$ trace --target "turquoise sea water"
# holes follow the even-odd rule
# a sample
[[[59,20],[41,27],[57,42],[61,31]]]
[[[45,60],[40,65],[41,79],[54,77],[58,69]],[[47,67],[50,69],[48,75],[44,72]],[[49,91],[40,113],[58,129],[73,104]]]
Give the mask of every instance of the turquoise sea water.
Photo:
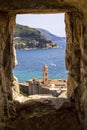
[[[35,78],[41,79],[42,77],[42,75],[43,65],[46,64],[48,65],[49,73],[49,79],[52,79],[57,78],[55,79],[63,78],[67,78],[67,72],[65,66],[65,48],[57,48],[53,49],[46,49],[30,50],[18,50],[16,51],[17,55],[18,64],[13,71],[15,76],[18,78],[19,82],[22,82],[30,79]]]

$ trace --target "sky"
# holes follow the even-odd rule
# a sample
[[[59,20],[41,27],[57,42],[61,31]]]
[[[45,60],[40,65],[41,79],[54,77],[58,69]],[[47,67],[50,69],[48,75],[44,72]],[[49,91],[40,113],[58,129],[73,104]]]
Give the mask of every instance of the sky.
[[[53,34],[57,35],[58,36],[65,37],[65,28],[64,17],[64,13],[60,13],[62,14],[25,14],[17,15],[16,19],[16,23],[23,25],[26,25],[30,27],[37,28],[41,28],[46,30],[52,33]]]

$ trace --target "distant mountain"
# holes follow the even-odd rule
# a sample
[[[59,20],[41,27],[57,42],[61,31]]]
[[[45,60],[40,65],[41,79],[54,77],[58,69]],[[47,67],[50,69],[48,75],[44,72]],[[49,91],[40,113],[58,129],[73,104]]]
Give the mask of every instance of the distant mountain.
[[[54,41],[58,40],[62,40],[66,38],[64,37],[60,37],[55,35],[44,29],[38,28],[37,28],[41,33],[43,35],[48,39]]]
[[[61,47],[65,47],[66,45],[66,37],[60,37],[55,35],[44,29],[38,28],[37,28],[46,39],[47,37],[47,39],[52,41],[59,45]]]
[[[38,30],[37,29],[26,26],[21,25],[17,24],[15,29],[14,32],[14,40],[15,48],[18,49],[25,49],[40,48],[57,48],[58,46],[56,43],[51,40],[47,38]]]

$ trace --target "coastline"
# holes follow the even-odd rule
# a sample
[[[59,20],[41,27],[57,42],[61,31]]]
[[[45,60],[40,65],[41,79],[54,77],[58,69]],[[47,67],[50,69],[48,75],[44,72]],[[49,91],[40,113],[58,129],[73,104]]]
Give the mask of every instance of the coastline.
[[[61,47],[59,46],[55,47],[50,48],[52,47],[40,48],[29,48],[19,49],[15,49],[18,50],[33,50],[46,49],[57,49]]]

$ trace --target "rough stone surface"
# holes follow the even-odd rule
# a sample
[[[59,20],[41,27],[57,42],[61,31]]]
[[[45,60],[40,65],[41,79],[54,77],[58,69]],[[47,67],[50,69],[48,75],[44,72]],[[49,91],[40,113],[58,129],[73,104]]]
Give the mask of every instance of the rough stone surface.
[[[42,124],[45,130],[46,128],[46,124],[51,130],[50,124],[49,124],[53,119],[54,123],[53,122],[52,126],[56,123],[54,122],[63,119],[62,115],[58,116],[58,115],[62,114],[62,110],[70,114],[65,116],[66,117],[63,124],[67,130],[70,125],[71,127],[71,123],[69,126],[67,125],[68,121],[68,116],[72,115],[69,110],[68,108],[60,110],[60,109],[53,114],[48,112],[48,117],[44,116],[44,112],[42,111],[42,118],[38,114],[38,120],[37,117],[32,118],[32,120],[29,118],[25,119],[27,112],[28,107],[30,104],[27,105],[23,104],[17,105],[22,106],[19,115],[17,109],[13,100],[12,90],[13,82],[13,77],[12,70],[14,66],[14,62],[13,41],[13,29],[15,25],[15,15],[19,13],[51,13],[66,12],[65,18],[66,28],[67,43],[66,48],[66,66],[69,71],[68,78],[68,96],[74,104],[76,111],[76,115],[74,112],[71,121],[74,125],[78,121],[78,115],[79,117],[80,121],[83,125],[85,130],[87,130],[87,70],[87,18],[87,0],[45,0],[47,1],[39,0],[9,0],[5,0],[7,1],[0,0],[0,130],[3,130],[3,128],[7,128],[12,125],[8,123],[10,123],[10,119],[14,119],[15,117],[14,130],[17,125],[21,130],[22,119],[24,119],[23,122],[23,129],[24,127],[24,123],[26,127],[26,130],[30,129],[29,128],[34,121],[36,122],[35,127],[35,128],[39,130],[40,125],[40,123],[38,127],[38,123],[41,119],[41,126]],[[59,128],[62,130],[64,129],[62,124],[61,123],[63,122],[60,122],[61,126],[61,128],[55,126],[55,130],[57,128]],[[78,126],[77,128],[73,126],[73,130],[77,130]],[[32,128],[30,128],[32,130],[34,126],[32,124]],[[41,110],[44,110],[44,106],[43,109],[41,106]],[[27,124],[29,124],[29,126],[27,129]],[[37,109],[37,105],[35,105],[34,108],[36,107]],[[73,107],[72,106],[72,111],[74,111]],[[25,108],[26,112],[22,109]],[[31,107],[34,111],[36,110]],[[48,109],[51,105],[47,105],[49,106]],[[23,116],[23,111],[24,111],[24,115]],[[61,119],[59,118],[58,117],[61,117]],[[47,125],[46,123],[48,120]],[[59,112],[60,114],[57,113]]]
[[[14,127],[14,130],[47,130],[45,129],[54,130],[67,130],[69,127],[69,130],[83,130],[82,126],[81,125],[79,119],[78,121],[78,116],[76,110],[74,106],[74,104],[70,103],[69,99],[59,98],[60,99],[51,97],[46,98],[45,96],[41,96],[40,98],[36,98],[36,97],[29,100],[27,100],[21,104],[16,102],[15,103],[16,113],[15,117],[10,118],[10,120],[8,125],[9,126],[4,129],[9,130],[13,130]]]
[[[69,70],[68,79],[67,85],[68,89],[68,96],[72,98],[73,99],[77,98],[75,96],[77,96],[77,91],[78,87],[80,90],[80,82],[81,84],[80,77],[80,72],[81,62],[80,64],[81,60],[80,62],[81,58],[81,51],[80,47],[82,40],[81,42],[82,35],[81,37],[82,33],[81,35],[82,31],[81,33],[82,26],[81,21],[82,23],[81,19],[82,19],[81,13],[80,15],[78,12],[68,12],[70,13],[66,13],[66,30],[67,38],[66,53],[66,68]],[[80,98],[80,96],[78,95],[79,97],[78,98]]]
[[[0,124],[5,125],[4,124],[4,121],[2,120],[6,120],[7,117],[8,119],[8,100],[12,100],[12,93],[11,89],[13,77],[12,71],[13,67],[13,46],[12,41],[13,37],[12,33],[13,35],[13,30],[14,22],[15,18],[13,14],[12,16],[7,13],[1,13],[0,11],[0,20],[1,18],[0,23],[0,114],[1,122],[3,122],[3,123]],[[0,126],[1,128],[1,125]]]
[[[16,98],[17,97],[20,95],[20,90],[18,80],[14,75],[12,87],[12,97],[14,101]]]

